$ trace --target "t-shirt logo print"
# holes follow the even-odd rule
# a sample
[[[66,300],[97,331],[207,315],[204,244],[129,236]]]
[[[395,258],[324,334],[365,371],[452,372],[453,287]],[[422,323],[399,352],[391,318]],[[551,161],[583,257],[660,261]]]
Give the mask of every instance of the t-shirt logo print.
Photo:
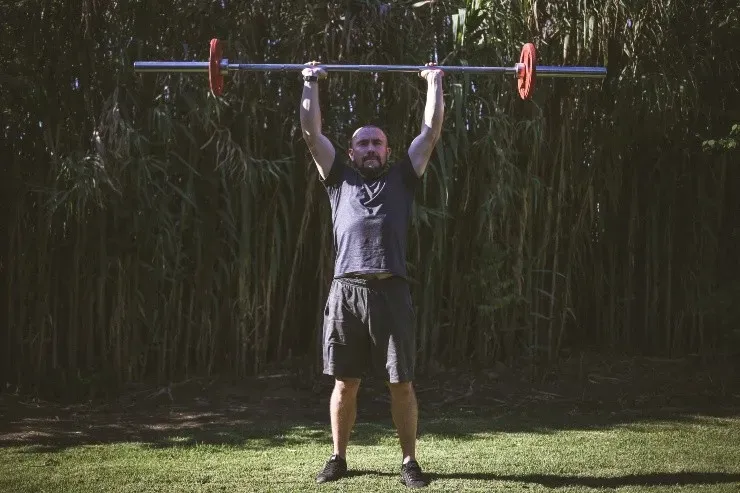
[[[374,213],[376,213],[383,202],[383,198],[385,187],[385,180],[378,180],[372,184],[364,183],[360,189],[360,196],[359,198],[361,205],[372,211]]]

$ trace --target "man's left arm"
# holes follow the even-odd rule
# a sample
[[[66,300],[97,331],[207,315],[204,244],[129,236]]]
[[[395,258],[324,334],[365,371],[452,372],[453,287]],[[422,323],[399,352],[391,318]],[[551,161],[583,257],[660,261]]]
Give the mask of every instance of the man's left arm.
[[[408,152],[412,165],[418,176],[423,174],[436,144],[441,134],[444,112],[443,86],[442,84],[443,70],[432,67],[428,70],[423,70],[419,76],[427,80],[427,90],[425,110],[420,133],[411,143]]]

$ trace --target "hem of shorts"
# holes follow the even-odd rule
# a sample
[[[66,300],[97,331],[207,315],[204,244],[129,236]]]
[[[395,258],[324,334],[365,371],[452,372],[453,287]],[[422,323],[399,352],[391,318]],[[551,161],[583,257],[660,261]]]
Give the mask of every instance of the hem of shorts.
[[[396,376],[393,378],[387,376],[389,375],[385,375],[386,379],[389,383],[409,383],[414,381],[414,375],[410,375]]]
[[[362,378],[368,376],[379,378],[390,383],[408,383],[414,381],[414,374],[405,374],[401,376],[396,375],[394,376],[390,376],[386,373],[379,372],[366,375],[362,373],[342,372],[337,372],[336,368],[332,367],[328,367],[324,366],[322,373],[325,375],[337,378]]]
[[[323,369],[323,374],[329,376],[337,378],[362,378],[364,375],[356,373],[350,372],[338,372],[335,367],[329,367],[325,366]]]

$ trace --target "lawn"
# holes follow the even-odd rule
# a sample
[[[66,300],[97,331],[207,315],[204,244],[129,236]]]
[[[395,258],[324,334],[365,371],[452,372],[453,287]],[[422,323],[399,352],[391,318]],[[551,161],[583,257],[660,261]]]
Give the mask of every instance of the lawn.
[[[248,386],[217,387],[201,383],[155,391],[142,391],[107,404],[56,404],[5,394],[0,400],[3,422],[0,432],[0,492],[75,492],[404,491],[398,480],[400,454],[381,385],[367,385],[361,394],[359,416],[347,456],[352,475],[338,483],[316,486],[313,479],[331,451],[326,406],[327,386],[302,390],[289,380],[279,379]],[[442,383],[420,382],[417,386],[420,404],[419,461],[432,480],[428,491],[546,491],[569,492],[615,491],[634,492],[673,491],[740,492],[740,395],[713,396],[689,387],[682,393],[664,386],[659,394],[632,385],[625,379],[604,381],[592,376],[578,394],[553,385],[514,386],[506,393],[503,383],[469,375]]]

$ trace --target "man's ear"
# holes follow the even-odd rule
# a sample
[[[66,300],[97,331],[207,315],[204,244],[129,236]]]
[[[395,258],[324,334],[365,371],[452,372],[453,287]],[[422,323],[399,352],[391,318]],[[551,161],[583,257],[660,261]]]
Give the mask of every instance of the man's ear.
[[[354,159],[354,152],[352,148],[350,147],[347,152],[348,152],[348,155],[351,161],[352,160]]]
[[[386,158],[388,159],[390,157],[392,149],[389,147],[387,147],[387,154]]]

